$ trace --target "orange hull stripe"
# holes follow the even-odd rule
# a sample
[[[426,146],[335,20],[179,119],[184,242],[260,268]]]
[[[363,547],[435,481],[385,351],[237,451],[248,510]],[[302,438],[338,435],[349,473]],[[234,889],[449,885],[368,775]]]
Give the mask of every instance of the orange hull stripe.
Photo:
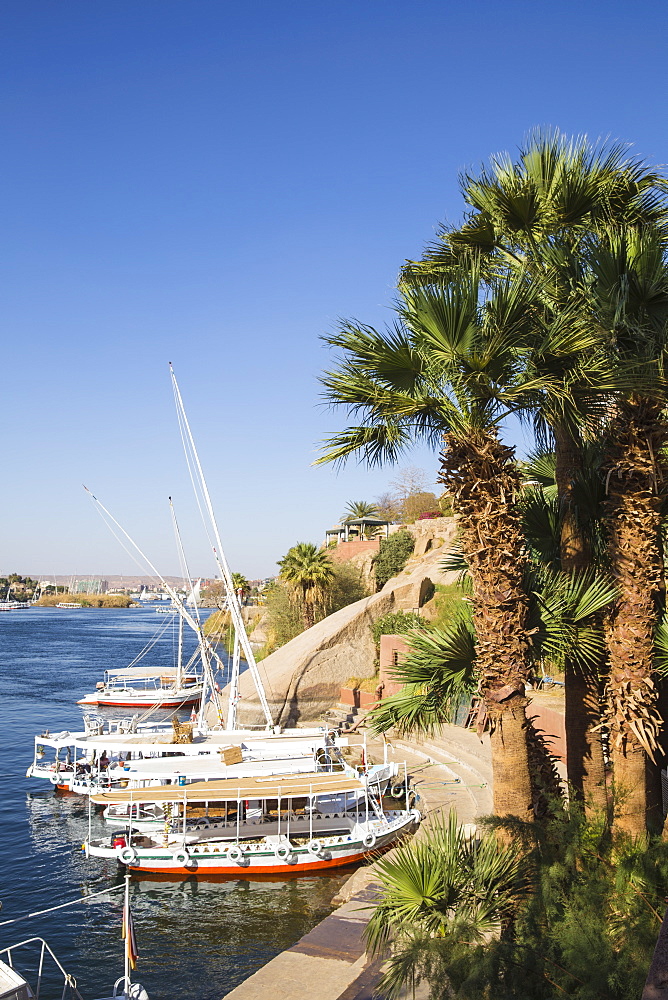
[[[186,875],[231,874],[247,875],[260,874],[286,874],[291,872],[306,871],[344,866],[356,863],[362,860],[367,856],[367,851],[334,859],[309,862],[302,864],[265,865],[259,866],[250,865],[246,866],[230,863],[226,866],[199,866],[195,868],[190,866],[149,868],[145,866],[127,865],[129,870],[140,872],[151,871],[157,873]]]

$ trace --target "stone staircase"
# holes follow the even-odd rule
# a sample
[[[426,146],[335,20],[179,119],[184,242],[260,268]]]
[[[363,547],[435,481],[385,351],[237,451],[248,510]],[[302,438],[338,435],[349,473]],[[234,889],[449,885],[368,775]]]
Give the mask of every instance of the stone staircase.
[[[368,709],[362,709],[339,703],[332,708],[328,710],[323,714],[322,721],[331,727],[339,728],[343,732],[362,723],[368,713]]]

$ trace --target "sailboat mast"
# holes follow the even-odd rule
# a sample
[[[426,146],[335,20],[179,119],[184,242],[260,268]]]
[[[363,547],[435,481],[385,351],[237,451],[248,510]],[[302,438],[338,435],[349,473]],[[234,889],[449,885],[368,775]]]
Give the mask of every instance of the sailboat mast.
[[[125,985],[124,992],[129,995],[131,982],[131,963],[130,959],[131,937],[130,906],[130,875],[126,873],[125,880],[124,922],[125,934],[125,962],[124,969]]]
[[[237,704],[239,696],[238,692],[239,684],[240,660],[240,643],[238,633],[235,634],[232,669],[229,688],[229,695],[227,725],[228,730],[232,730],[236,729]]]
[[[170,370],[179,420],[186,437],[197,472],[201,492],[215,538],[214,556],[218,565],[225,588],[227,601],[236,635],[239,640],[259,697],[260,703],[268,725],[273,726],[273,720],[250,641],[246,632],[239,599],[233,584],[230,570],[223,549],[208,489],[173,368],[170,363]]]
[[[206,650],[218,663],[221,669],[225,669],[225,665],[210,642],[204,634],[199,620],[191,615],[172,587],[168,583],[143,551],[129,534],[90,490],[84,485],[84,489],[99,508],[119,530],[132,546],[151,571],[160,581],[180,614],[196,634],[202,651]]]
[[[179,615],[178,647],[177,656],[177,667],[176,684],[177,690],[181,689],[183,682],[182,674],[183,654],[183,634],[184,622],[183,617]]]

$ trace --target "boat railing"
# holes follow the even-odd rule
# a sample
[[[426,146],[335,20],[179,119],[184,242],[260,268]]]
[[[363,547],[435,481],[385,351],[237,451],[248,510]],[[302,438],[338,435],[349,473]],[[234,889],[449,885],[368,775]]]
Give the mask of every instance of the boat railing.
[[[15,969],[13,952],[30,945],[39,945],[39,951],[38,966],[36,972],[37,978],[34,986],[30,985],[36,1000],[39,1000],[42,984],[46,974],[45,961],[48,956],[55,965],[63,980],[63,989],[60,1000],[67,1000],[68,996],[84,1000],[77,988],[76,980],[64,968],[46,941],[38,936],[20,942],[0,950],[0,957],[4,960],[3,956],[7,956],[6,963],[10,968]]]

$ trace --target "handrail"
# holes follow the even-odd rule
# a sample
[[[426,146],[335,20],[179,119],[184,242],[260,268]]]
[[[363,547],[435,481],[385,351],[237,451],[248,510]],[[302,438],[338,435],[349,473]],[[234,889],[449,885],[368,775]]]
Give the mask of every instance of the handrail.
[[[41,988],[45,951],[49,955],[63,977],[63,991],[61,1000],[65,1000],[69,988],[73,990],[74,994],[79,1000],[84,1000],[77,988],[76,980],[64,968],[46,941],[40,937],[34,937],[0,950],[0,955],[7,955],[7,964],[14,970],[12,953],[18,949],[37,942],[41,946],[37,981],[34,990],[35,1000],[39,1000]]]

